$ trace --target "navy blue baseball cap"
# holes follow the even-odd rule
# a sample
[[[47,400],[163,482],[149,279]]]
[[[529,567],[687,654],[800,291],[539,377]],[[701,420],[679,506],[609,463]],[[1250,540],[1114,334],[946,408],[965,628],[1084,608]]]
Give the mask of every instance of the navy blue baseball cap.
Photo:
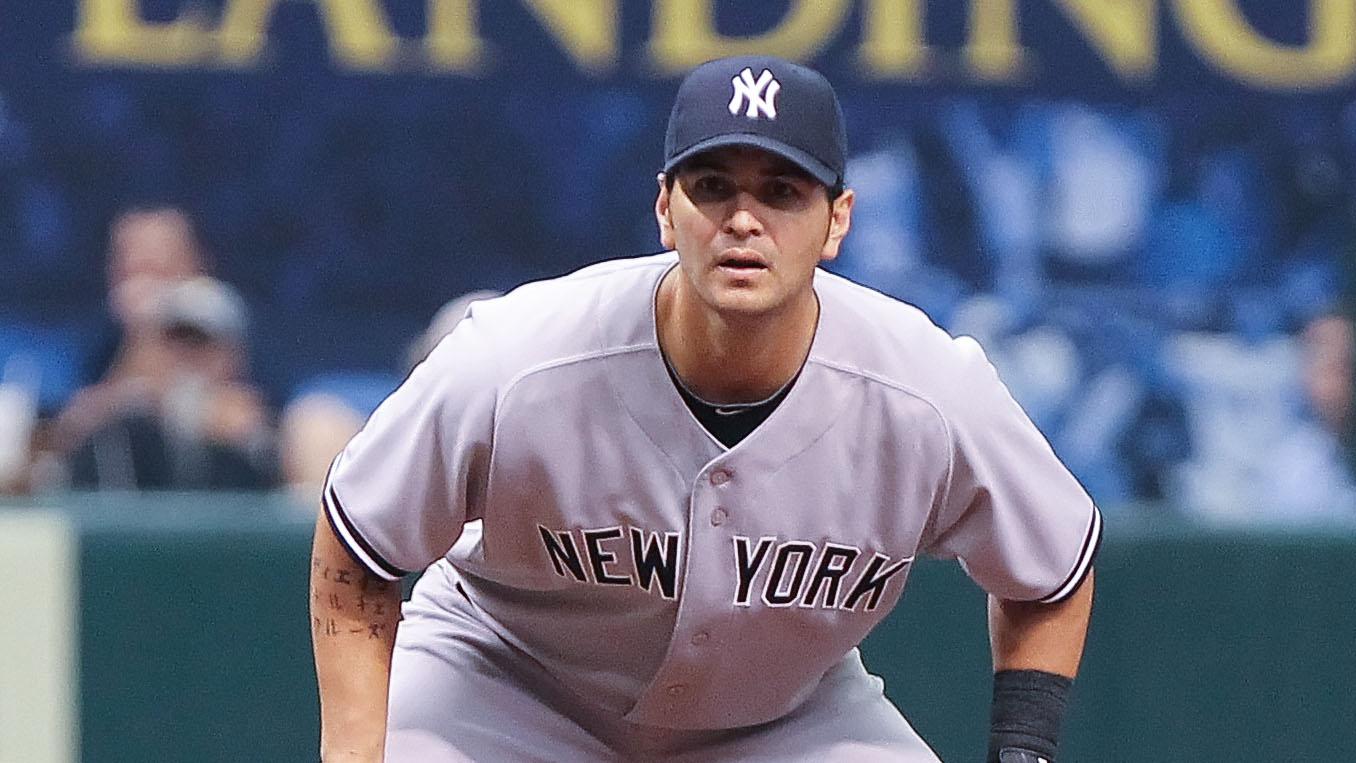
[[[780,58],[768,56],[740,56],[709,61],[691,70],[679,88],[666,130],[664,173],[670,173],[682,162],[702,152],[730,145],[751,146],[774,153],[796,164],[828,188],[843,184],[846,156],[845,128],[841,108],[832,86],[823,75],[811,69]]]

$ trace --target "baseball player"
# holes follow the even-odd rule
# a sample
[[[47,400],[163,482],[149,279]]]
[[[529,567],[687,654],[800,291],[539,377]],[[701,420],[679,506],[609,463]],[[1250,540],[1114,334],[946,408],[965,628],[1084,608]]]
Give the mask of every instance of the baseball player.
[[[975,341],[947,336],[918,310],[820,270],[848,234],[854,197],[844,186],[845,131],[836,95],[822,75],[778,58],[742,57],[704,63],[683,81],[670,117],[655,210],[665,254],[609,261],[476,304],[338,456],[327,479],[313,550],[311,609],[325,760],[475,761],[933,761],[937,759],[862,666],[857,646],[896,602],[918,556],[955,558],[988,594],[995,675],[989,760],[1013,763],[1053,759],[1065,701],[1080,658],[1092,599],[1091,566],[1102,528],[1098,510],[1006,391]],[[402,613],[397,580],[416,569],[425,571]]]

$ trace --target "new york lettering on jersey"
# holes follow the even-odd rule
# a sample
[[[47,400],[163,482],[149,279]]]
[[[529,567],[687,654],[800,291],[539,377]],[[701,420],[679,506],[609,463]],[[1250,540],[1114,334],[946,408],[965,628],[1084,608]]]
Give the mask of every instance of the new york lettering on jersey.
[[[658,533],[645,531],[638,528],[617,526],[584,530],[553,530],[537,525],[545,552],[556,574],[583,583],[619,586],[635,586],[670,600],[677,598],[680,535],[673,532]]]
[[[1100,528],[1095,508],[1008,395],[976,344],[949,337],[915,310],[820,271],[815,278],[821,309],[814,341],[799,377],[770,416],[732,448],[715,439],[694,417],[672,380],[655,338],[654,291],[677,259],[670,254],[602,264],[554,281],[531,284],[478,307],[374,417],[337,462],[331,478],[329,512],[381,571],[419,569],[444,555],[473,603],[473,615],[576,692],[631,721],[675,728],[712,728],[763,723],[788,711],[829,668],[841,661],[898,601],[916,555],[961,558],[971,576],[991,593],[1010,599],[1042,600],[1072,591],[1090,563]],[[474,549],[448,552],[465,521],[479,519],[485,529]],[[752,681],[764,694],[758,704],[738,701]],[[599,665],[599,643],[627,643]],[[676,682],[689,687],[681,699],[663,693]],[[416,447],[415,430],[441,447]],[[725,670],[708,669],[716,647]],[[706,647],[690,646],[699,632]]]
[[[807,541],[777,542],[777,538],[734,536],[730,568],[731,602],[740,607],[751,607],[755,591],[761,590],[760,601],[767,606],[873,611],[879,606],[890,584],[902,585],[902,573],[914,559],[910,556],[895,559],[882,553],[864,554],[860,548],[828,541],[818,544]],[[632,586],[670,600],[677,599],[681,536],[674,532],[655,532],[620,526],[578,530],[554,530],[538,524],[544,555],[557,576],[588,584],[607,586]]]

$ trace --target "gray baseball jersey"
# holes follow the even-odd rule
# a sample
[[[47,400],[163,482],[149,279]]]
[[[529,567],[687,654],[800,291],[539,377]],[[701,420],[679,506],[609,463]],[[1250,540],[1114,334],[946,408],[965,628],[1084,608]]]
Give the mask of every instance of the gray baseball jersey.
[[[807,361],[789,393],[769,418],[736,446],[727,449],[697,422],[674,386],[658,346],[654,308],[656,288],[677,259],[673,253],[604,263],[479,304],[380,408],[336,460],[324,491],[324,508],[345,546],[373,573],[391,579],[438,562],[422,580],[398,633],[392,692],[392,728],[408,713],[463,726],[491,692],[438,690],[431,682],[471,681],[470,672],[501,679],[509,697],[483,721],[516,728],[573,723],[594,727],[571,753],[541,754],[544,759],[607,757],[586,745],[611,737],[598,728],[615,723],[632,741],[669,730],[667,753],[679,754],[686,739],[714,758],[712,733],[773,722],[789,725],[864,695],[886,705],[860,666],[855,648],[896,602],[917,556],[954,557],[984,590],[1003,599],[1057,601],[1075,590],[1089,570],[1101,533],[1100,513],[1008,393],[975,341],[949,337],[914,308],[820,270],[814,276],[821,316]],[[895,759],[907,748],[931,756],[899,717]],[[420,695],[430,698],[463,705],[418,709]],[[564,711],[552,716],[539,705],[549,694]],[[731,748],[731,759],[749,757],[747,748]],[[475,736],[465,727],[447,740]]]

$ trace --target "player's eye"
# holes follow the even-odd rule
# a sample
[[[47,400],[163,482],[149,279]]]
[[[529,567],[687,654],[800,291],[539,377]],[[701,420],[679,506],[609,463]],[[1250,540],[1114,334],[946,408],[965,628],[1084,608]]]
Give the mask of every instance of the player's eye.
[[[764,202],[776,206],[785,206],[798,204],[806,194],[805,190],[796,182],[781,178],[770,179],[764,186],[763,193]]]
[[[688,183],[689,195],[697,202],[717,201],[729,198],[734,192],[734,185],[729,178],[713,173],[709,174],[697,175]]]

